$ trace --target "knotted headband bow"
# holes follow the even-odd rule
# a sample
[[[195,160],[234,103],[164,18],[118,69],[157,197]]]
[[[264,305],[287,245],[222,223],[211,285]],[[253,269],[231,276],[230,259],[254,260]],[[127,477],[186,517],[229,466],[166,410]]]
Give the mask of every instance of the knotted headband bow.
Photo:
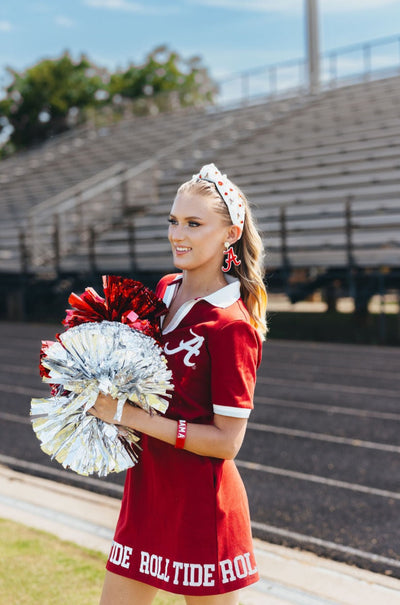
[[[237,188],[226,176],[221,174],[221,173],[213,163],[203,166],[198,174],[192,176],[192,180],[199,181],[203,180],[213,183],[221,197],[226,204],[231,218],[232,223],[240,228],[242,234],[244,224],[245,212],[245,207],[244,200]]]

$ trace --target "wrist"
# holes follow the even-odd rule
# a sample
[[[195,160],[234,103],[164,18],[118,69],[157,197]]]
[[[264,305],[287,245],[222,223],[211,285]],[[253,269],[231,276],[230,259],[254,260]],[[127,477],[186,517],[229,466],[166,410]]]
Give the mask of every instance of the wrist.
[[[186,439],[187,431],[187,422],[184,420],[179,420],[177,424],[177,430],[175,444],[175,448],[178,449],[184,449]]]

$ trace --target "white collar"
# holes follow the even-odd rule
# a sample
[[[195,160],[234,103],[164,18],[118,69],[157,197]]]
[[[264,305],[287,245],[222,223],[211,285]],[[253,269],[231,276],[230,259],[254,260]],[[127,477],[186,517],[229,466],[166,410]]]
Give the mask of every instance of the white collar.
[[[207,296],[195,298],[194,301],[204,300],[217,307],[226,308],[235,302],[240,298],[240,281],[236,278],[229,275],[224,276],[228,283],[228,284]],[[183,274],[179,274],[167,288],[171,287],[183,278]]]
[[[196,303],[200,300],[204,300],[216,307],[226,308],[235,302],[240,298],[240,283],[238,279],[231,276],[225,276],[225,279],[229,282],[226,286],[207,296],[192,299],[183,304],[178,310],[170,323],[162,333],[167,334],[175,329]],[[177,282],[182,280],[183,276],[181,273],[167,287],[164,295],[163,300],[167,307],[170,305],[178,284]],[[164,317],[160,317],[162,327],[164,321]]]

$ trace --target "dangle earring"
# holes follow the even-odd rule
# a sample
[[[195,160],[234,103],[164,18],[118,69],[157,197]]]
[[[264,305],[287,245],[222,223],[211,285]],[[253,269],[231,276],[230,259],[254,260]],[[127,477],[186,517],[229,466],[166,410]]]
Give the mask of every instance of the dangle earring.
[[[238,260],[238,259],[233,250],[233,246],[230,246],[229,242],[225,242],[224,245],[225,249],[223,254],[228,256],[225,258],[226,266],[223,266],[222,269],[223,272],[227,272],[230,270],[232,262],[237,266],[241,265],[241,260]]]

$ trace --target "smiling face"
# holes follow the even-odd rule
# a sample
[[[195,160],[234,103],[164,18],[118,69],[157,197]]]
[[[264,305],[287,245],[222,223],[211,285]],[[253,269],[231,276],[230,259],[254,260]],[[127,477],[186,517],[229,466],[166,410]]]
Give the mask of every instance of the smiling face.
[[[205,270],[208,274],[214,271],[220,272],[224,257],[223,253],[225,241],[235,241],[235,226],[227,224],[226,218],[215,209],[215,200],[212,196],[199,194],[191,191],[185,191],[177,195],[172,207],[169,219],[170,224],[168,233],[168,237],[172,247],[174,264],[179,269],[189,271]]]

